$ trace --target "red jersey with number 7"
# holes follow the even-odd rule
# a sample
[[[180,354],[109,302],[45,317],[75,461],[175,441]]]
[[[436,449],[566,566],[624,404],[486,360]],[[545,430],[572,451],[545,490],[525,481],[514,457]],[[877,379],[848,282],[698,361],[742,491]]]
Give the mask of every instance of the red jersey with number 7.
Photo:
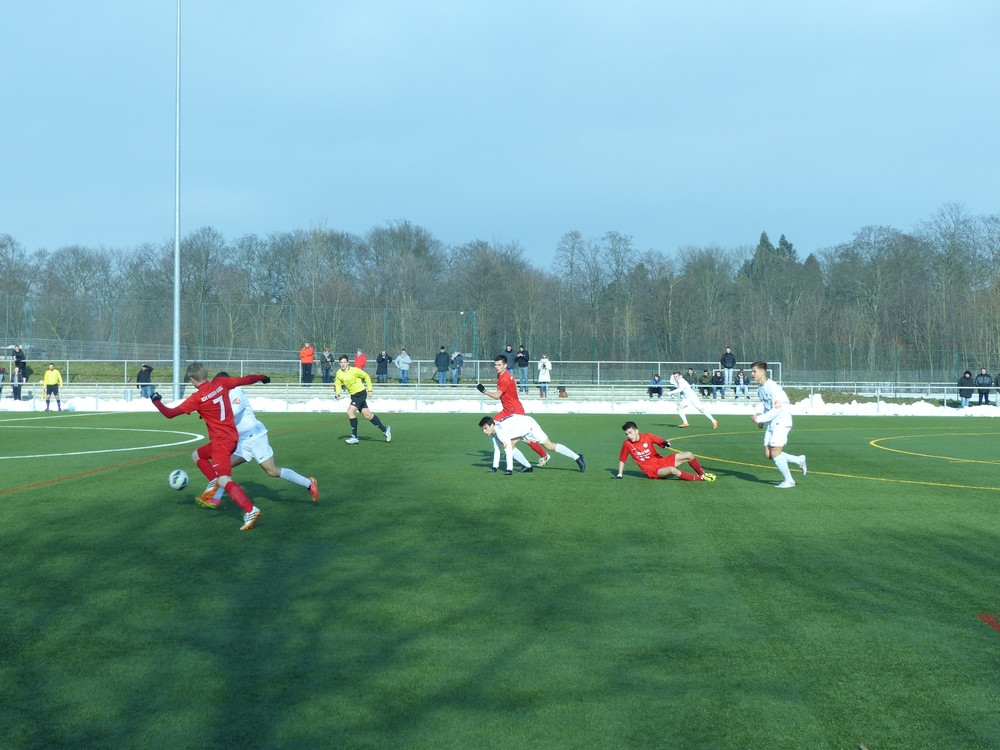
[[[203,383],[177,407],[164,406],[160,400],[153,401],[154,405],[169,419],[182,414],[198,413],[205,423],[210,442],[238,442],[239,437],[229,400],[229,391],[235,387],[262,382],[266,375],[258,374],[238,378],[228,377],[217,378]]]

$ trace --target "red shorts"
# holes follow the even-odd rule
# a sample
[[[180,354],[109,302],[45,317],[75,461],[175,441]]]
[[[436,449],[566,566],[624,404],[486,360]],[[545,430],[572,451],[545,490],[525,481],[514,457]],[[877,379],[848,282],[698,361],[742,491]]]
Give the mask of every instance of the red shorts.
[[[232,476],[232,455],[237,447],[236,443],[220,445],[215,443],[210,442],[198,448],[197,453],[199,457],[210,461],[213,467],[216,472],[216,476]]]
[[[658,472],[663,467],[675,467],[675,459],[677,454],[672,454],[662,457],[653,457],[639,466],[647,477],[654,479],[660,479]]]

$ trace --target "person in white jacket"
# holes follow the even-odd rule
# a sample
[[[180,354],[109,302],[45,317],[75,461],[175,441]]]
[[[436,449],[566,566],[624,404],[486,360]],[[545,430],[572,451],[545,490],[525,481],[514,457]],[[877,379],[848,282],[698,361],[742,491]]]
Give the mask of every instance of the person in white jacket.
[[[547,398],[547,387],[551,380],[551,375],[552,365],[546,354],[537,362],[538,374],[538,385],[541,398]]]
[[[774,462],[784,480],[775,486],[779,488],[791,488],[796,486],[787,464],[793,463],[800,467],[803,477],[807,475],[806,455],[787,454],[784,450],[793,423],[788,397],[781,387],[767,376],[767,362],[759,361],[751,365],[751,377],[758,385],[758,394],[761,404],[752,419],[759,428],[767,427],[764,439],[765,456]]]

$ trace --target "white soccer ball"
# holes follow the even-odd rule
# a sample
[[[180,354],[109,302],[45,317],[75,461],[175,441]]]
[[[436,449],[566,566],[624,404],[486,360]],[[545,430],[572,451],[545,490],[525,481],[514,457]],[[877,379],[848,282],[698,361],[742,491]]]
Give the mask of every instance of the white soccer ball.
[[[168,483],[171,488],[178,491],[183,489],[188,485],[189,477],[185,471],[178,469],[170,472],[168,479]]]

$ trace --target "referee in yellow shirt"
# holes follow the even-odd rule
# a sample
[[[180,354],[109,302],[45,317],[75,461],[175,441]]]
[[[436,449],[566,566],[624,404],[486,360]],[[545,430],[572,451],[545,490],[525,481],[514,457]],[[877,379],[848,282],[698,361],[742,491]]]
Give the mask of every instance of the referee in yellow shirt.
[[[45,411],[50,410],[50,397],[55,394],[58,410],[61,411],[61,403],[59,395],[59,388],[63,383],[60,372],[54,367],[54,363],[49,362],[48,369],[44,372],[42,380],[45,387],[46,403]]]
[[[357,413],[359,412],[384,434],[387,442],[391,442],[391,430],[389,426],[382,423],[378,416],[369,409],[367,403],[367,396],[372,393],[372,382],[370,376],[363,370],[357,367],[350,366],[349,358],[346,354],[340,356],[339,361],[340,368],[335,377],[335,398],[339,399],[341,386],[350,394],[351,403],[347,411],[353,435],[344,441],[349,444],[356,444],[360,442],[357,433],[358,422]]]

